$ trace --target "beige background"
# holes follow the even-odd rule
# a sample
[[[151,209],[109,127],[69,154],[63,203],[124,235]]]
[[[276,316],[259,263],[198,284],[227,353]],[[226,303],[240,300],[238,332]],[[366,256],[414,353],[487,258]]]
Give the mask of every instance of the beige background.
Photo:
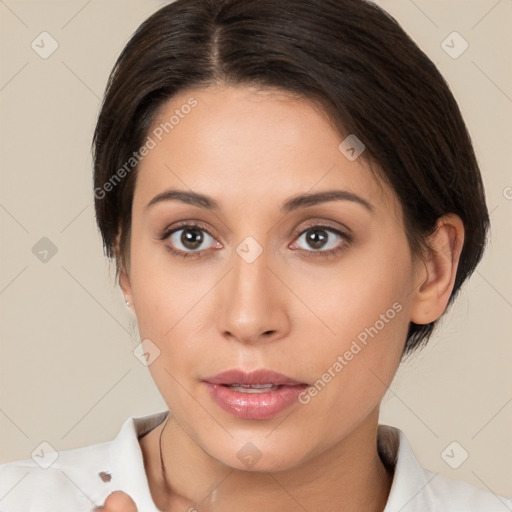
[[[146,415],[166,408],[147,370],[131,352],[139,342],[135,326],[113,281],[113,272],[103,256],[93,216],[90,145],[93,128],[108,75],[116,57],[136,27],[164,2],[151,1],[76,0],[46,1],[1,0],[0,7],[1,26],[0,127],[1,161],[0,216],[1,250],[0,281],[1,332],[0,387],[0,463],[28,457],[43,439],[59,451],[112,439],[128,416]],[[380,0],[379,4],[392,13],[442,71],[459,102],[473,138],[483,172],[492,219],[492,243],[482,264],[427,349],[402,366],[384,400],[381,421],[404,429],[421,463],[430,470],[506,495],[512,495],[512,348],[510,326],[512,315],[512,273],[510,267],[512,248],[512,177],[510,160],[512,104],[512,2],[508,0],[444,1]],[[48,31],[60,46],[48,59],[42,59],[31,47],[31,43],[42,31]],[[455,440],[469,453],[469,458],[455,471],[442,459],[441,452]],[[440,44],[455,30],[470,44],[468,50],[455,60],[444,51]],[[31,248],[45,236],[59,249],[45,264],[34,255]]]

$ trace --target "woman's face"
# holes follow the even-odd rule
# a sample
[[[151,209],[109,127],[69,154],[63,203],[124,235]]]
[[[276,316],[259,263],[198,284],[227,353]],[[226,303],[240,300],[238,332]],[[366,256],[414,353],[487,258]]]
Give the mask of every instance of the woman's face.
[[[230,466],[244,469],[256,459],[255,470],[288,469],[342,443],[349,435],[378,418],[378,406],[399,364],[411,315],[419,264],[412,259],[398,202],[387,186],[377,184],[363,159],[339,148],[343,140],[320,112],[307,101],[244,87],[218,87],[185,91],[166,105],[149,134],[148,153],[140,163],[134,196],[128,275],[123,274],[120,281],[134,308],[145,350],[149,352],[150,372],[178,424],[203,451]],[[287,385],[277,390],[238,388],[207,384],[216,375],[235,368],[247,373],[262,369],[273,370],[304,386]],[[182,200],[170,191],[180,191],[183,199],[196,194],[210,199]],[[272,377],[264,378],[258,384],[273,383]],[[335,191],[331,198],[315,195]]]

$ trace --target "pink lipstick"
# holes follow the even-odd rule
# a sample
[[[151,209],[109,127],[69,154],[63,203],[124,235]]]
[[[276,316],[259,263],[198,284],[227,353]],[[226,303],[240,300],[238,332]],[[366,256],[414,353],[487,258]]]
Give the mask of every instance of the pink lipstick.
[[[269,370],[262,369],[247,373],[241,370],[230,370],[214,376],[204,379],[205,385],[213,400],[225,411],[235,416],[245,419],[262,420],[272,418],[298,401],[298,396],[308,385],[287,377],[282,374]]]

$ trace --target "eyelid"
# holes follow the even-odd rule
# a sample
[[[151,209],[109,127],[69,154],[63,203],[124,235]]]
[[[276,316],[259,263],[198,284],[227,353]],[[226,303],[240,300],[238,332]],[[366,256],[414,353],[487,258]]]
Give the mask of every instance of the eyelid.
[[[298,236],[302,234],[309,229],[316,227],[319,228],[328,228],[340,233],[347,238],[352,238],[352,230],[348,227],[343,224],[325,219],[318,218],[309,221],[305,224],[302,225],[294,231],[294,236]]]
[[[216,234],[212,234],[211,230],[202,221],[191,219],[183,221],[180,221],[164,228],[158,235],[158,239],[163,240],[167,239],[169,236],[175,232],[185,228],[192,228],[196,227],[207,233],[208,235],[216,240],[218,238]]]
[[[311,250],[300,248],[302,247],[293,248],[293,250],[298,251],[302,256],[310,259],[313,258],[319,258],[328,259],[332,257],[335,257],[351,246],[354,241],[352,234],[352,230],[345,226],[341,227],[338,223],[333,223],[332,221],[316,219],[308,222],[306,225],[295,231],[296,234],[294,240],[291,245],[296,245],[299,238],[308,231],[315,228],[318,229],[323,229],[332,233],[342,239],[340,241],[335,247],[330,249]]]
[[[222,247],[221,243],[217,241],[217,237],[211,234],[210,229],[206,227],[202,221],[190,219],[189,220],[181,221],[165,228],[157,235],[157,239],[162,242],[168,241],[175,232],[188,228],[197,229],[206,233],[214,242]],[[173,255],[184,259],[191,258],[200,258],[204,252],[208,251],[208,249],[204,249],[196,251],[185,251],[175,248],[172,243],[165,244],[165,248]]]

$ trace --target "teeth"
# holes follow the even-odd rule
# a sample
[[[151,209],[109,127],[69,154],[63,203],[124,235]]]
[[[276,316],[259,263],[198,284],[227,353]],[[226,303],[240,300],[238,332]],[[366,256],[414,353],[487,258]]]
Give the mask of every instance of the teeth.
[[[253,385],[245,384],[235,384],[227,386],[232,390],[238,392],[251,393],[260,393],[269,391],[273,391],[277,390],[280,386],[269,383],[270,384],[251,384]]]

